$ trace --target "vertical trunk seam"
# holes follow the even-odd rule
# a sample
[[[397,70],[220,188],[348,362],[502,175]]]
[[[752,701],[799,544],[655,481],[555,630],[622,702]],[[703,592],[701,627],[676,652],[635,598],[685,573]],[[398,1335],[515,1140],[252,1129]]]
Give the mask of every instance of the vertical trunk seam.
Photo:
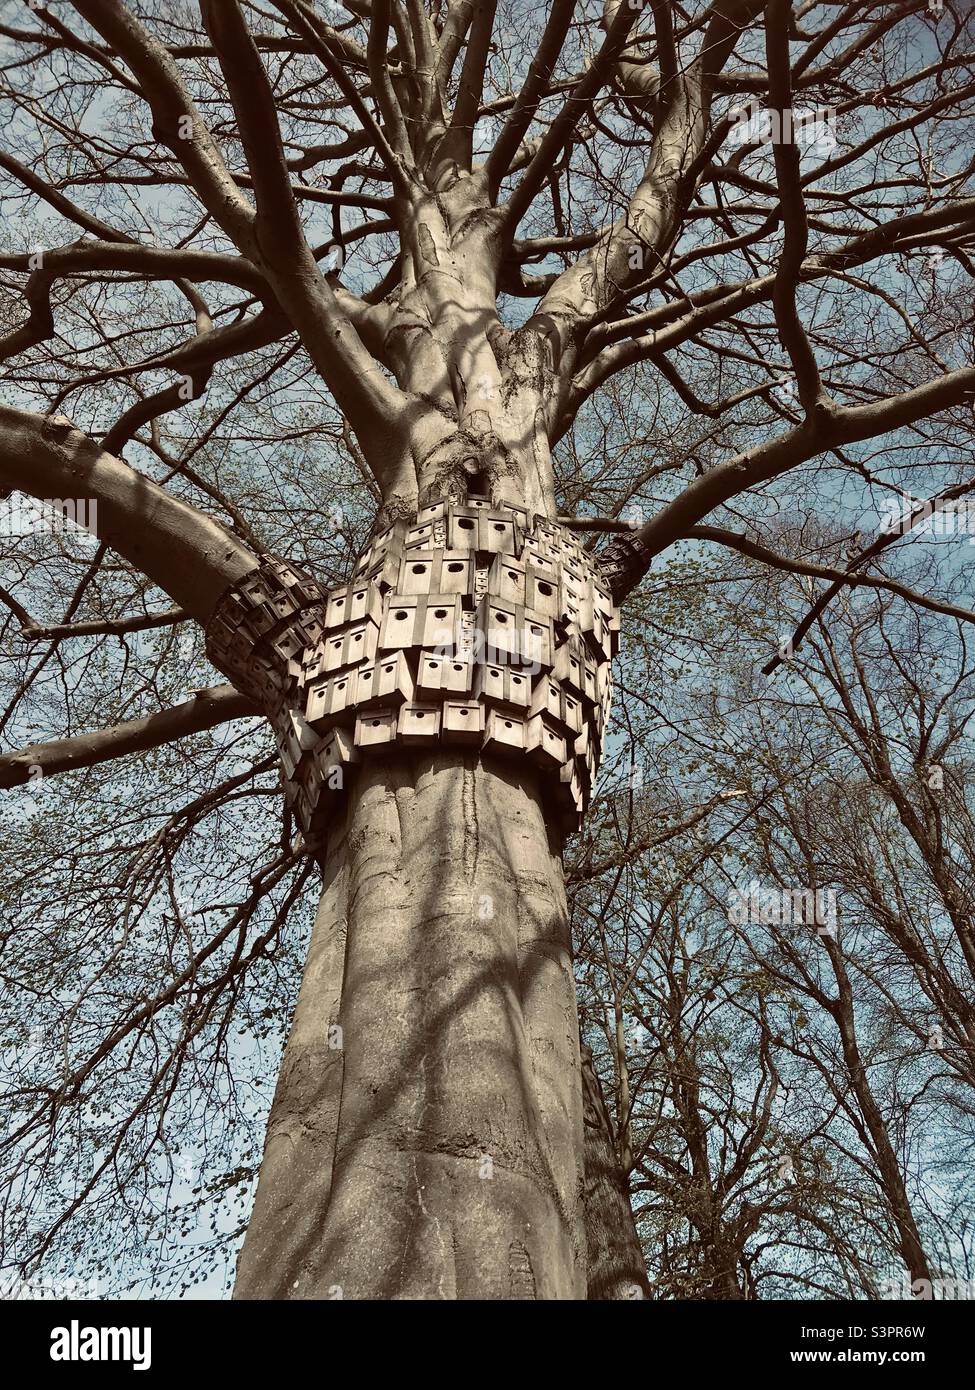
[[[462,801],[464,824],[463,853],[463,866],[465,876],[472,889],[472,921],[473,919],[473,896],[479,856],[479,829],[476,799],[476,782],[475,759],[471,757],[465,757],[463,774]]]

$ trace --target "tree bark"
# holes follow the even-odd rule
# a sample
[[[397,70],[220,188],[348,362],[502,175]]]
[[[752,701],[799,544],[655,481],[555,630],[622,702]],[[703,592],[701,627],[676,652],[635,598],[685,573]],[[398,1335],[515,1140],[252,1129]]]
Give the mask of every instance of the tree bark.
[[[621,1169],[614,1142],[612,1128],[602,1089],[594,1067],[590,1048],[582,1046],[582,1062],[585,1156],[584,1210],[587,1247],[587,1296],[590,1301],[649,1298],[651,1291],[629,1199],[626,1178]]]
[[[887,1123],[877,1102],[860,1049],[857,1033],[852,986],[836,941],[826,938],[823,943],[830,957],[838,989],[838,997],[831,1009],[839,1031],[844,1060],[850,1085],[860,1110],[867,1135],[872,1143],[879,1178],[896,1231],[899,1250],[912,1282],[920,1280],[932,1281],[932,1272],[918,1227],[900,1163],[889,1133]]]
[[[583,1220],[583,1120],[577,1016],[559,838],[548,827],[537,774],[524,758],[508,764],[442,748],[431,754],[400,753],[363,762],[327,843],[324,887],[306,971],[271,1113],[254,1212],[239,1261],[235,1298],[347,1298],[568,1299],[586,1297],[586,1265]]]

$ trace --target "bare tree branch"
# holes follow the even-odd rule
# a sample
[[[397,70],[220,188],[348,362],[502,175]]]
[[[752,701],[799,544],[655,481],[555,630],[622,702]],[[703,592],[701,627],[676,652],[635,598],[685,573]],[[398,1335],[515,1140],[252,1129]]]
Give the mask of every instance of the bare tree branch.
[[[29,746],[0,756],[0,790],[22,785],[31,781],[32,769],[40,768],[44,776],[90,766],[148,750],[236,719],[260,714],[259,710],[232,686],[227,684],[196,693],[192,700],[155,714],[83,735]]]

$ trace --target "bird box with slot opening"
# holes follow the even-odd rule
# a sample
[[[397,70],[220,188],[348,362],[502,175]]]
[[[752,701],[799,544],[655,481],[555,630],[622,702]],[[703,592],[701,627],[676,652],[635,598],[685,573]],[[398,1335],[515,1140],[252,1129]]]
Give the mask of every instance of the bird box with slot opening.
[[[417,550],[405,556],[401,568],[399,591],[406,595],[426,595],[436,590],[435,585],[439,579],[440,565],[440,552],[431,550]]]
[[[441,724],[443,741],[447,743],[480,745],[484,728],[484,708],[475,701],[444,701]]]
[[[482,746],[482,752],[506,755],[524,751],[526,736],[526,720],[503,710],[489,709],[486,714],[484,736]]]
[[[398,709],[380,707],[363,712],[356,719],[354,738],[356,748],[363,752],[396,743],[398,726]]]
[[[462,604],[460,595],[430,594],[426,600],[420,644],[425,648],[437,648],[442,655],[452,655],[456,653],[460,639]]]
[[[476,637],[476,614],[472,609],[462,608],[458,649],[457,654],[466,660],[471,661],[476,657],[474,652]]]
[[[438,591],[443,594],[459,594],[465,596],[472,592],[474,567],[472,553],[467,551],[457,551],[445,550],[438,553],[440,557]]]
[[[520,562],[507,555],[496,555],[492,562],[488,577],[487,591],[502,600],[517,605],[524,605],[526,589],[526,567]]]
[[[549,769],[559,769],[568,757],[566,741],[561,732],[561,727],[548,715],[543,713],[532,717],[527,721],[525,750],[530,759],[539,766]]]
[[[405,703],[400,707],[397,730],[399,742],[406,746],[424,745],[435,742],[439,739],[441,710],[439,705],[432,703]]]
[[[452,550],[476,550],[478,546],[478,523],[479,513],[477,508],[452,504],[448,509],[447,528],[448,548]]]

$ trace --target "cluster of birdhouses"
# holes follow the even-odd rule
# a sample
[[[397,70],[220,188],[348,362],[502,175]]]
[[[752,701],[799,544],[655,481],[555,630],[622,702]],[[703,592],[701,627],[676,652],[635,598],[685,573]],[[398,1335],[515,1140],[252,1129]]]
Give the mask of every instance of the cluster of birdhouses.
[[[568,826],[576,826],[592,791],[611,699],[610,662],[619,641],[619,617],[609,590],[593,558],[565,528],[516,507],[494,505],[488,498],[468,497],[464,503],[434,502],[421,509],[414,524],[399,520],[371,540],[349,583],[326,592],[291,567],[269,559],[225,596],[210,628],[211,659],[267,709],[274,727],[287,791],[308,839],[319,834],[342,799],[355,763],[396,750],[458,745],[490,755],[526,757],[544,770],[549,791]]]
[[[290,563],[265,555],[254,569],[223,595],[207,627],[207,654],[212,663],[232,680],[239,690],[269,711],[284,702],[301,675],[303,653],[323,636],[329,591]]]

